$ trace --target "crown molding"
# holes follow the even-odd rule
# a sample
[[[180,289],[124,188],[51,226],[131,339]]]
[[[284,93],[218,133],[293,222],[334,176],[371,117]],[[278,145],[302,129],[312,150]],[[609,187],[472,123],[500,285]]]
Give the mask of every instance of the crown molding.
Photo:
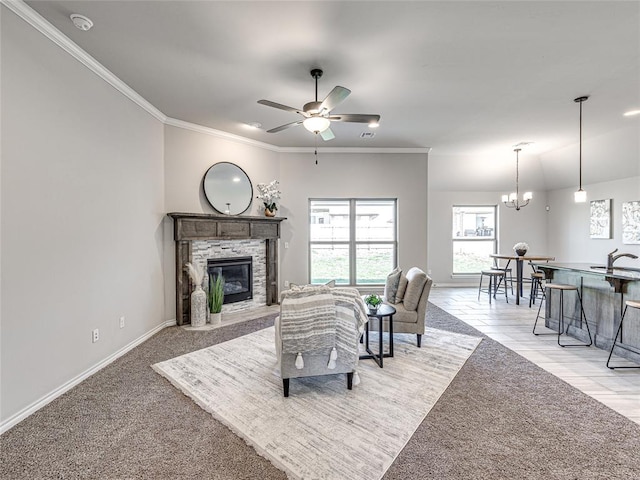
[[[426,154],[430,153],[432,147],[421,147],[417,148],[403,147],[318,147],[317,150],[320,153],[365,153],[369,154],[376,153],[382,153],[389,154],[393,153],[410,154]],[[317,149],[313,147],[280,147],[278,151],[282,153],[312,153]]]
[[[188,130],[237,142],[277,152],[281,152],[281,148],[274,145],[222,131],[185,121],[169,117],[166,117],[164,123],[167,125],[176,127]]]
[[[22,0],[0,0],[0,2],[58,46],[64,50],[98,76],[161,122],[165,122],[166,118],[164,114],[106,68],[90,55],[61,32],[29,6]]]
[[[0,0],[0,2],[25,21],[117,90],[164,124],[264,149],[280,153],[307,153],[316,151],[315,147],[279,147],[274,145],[196,124],[168,117],[116,76],[30,7],[22,0]],[[432,148],[406,148],[336,147],[320,147],[318,151],[326,153],[407,153],[428,154]]]

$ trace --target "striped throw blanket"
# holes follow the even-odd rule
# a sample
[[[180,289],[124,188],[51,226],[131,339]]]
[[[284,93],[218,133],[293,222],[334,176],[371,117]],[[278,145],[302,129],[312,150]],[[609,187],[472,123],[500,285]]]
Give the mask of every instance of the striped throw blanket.
[[[343,362],[357,362],[358,354],[358,340],[368,319],[365,306],[358,291],[354,288],[342,287],[330,288],[326,286],[307,286],[302,289],[284,291],[281,298],[281,337],[283,353],[294,354],[327,355],[328,359],[334,347],[339,351]],[[331,359],[336,360],[336,352]]]

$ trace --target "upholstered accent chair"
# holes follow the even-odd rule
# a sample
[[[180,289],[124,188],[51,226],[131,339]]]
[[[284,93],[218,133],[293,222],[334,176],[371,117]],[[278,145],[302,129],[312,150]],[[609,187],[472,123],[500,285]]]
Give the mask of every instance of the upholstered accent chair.
[[[345,372],[347,379],[347,387],[350,391],[359,381],[356,370],[358,362],[358,343],[368,319],[365,306],[357,289],[344,287],[332,288],[324,286],[306,286],[282,292],[280,302],[280,313],[275,322],[275,336],[276,350],[285,398],[289,396],[290,379],[313,376],[341,374]]]
[[[417,267],[413,267],[407,271],[406,276],[404,273],[401,275],[395,298],[385,298],[386,302],[392,305],[396,308],[396,313],[393,317],[393,329],[394,333],[412,333],[417,335],[417,346],[421,348],[421,338],[424,333],[428,300],[433,281],[424,271]],[[387,321],[385,321],[384,330],[388,329]],[[372,322],[369,328],[373,329],[375,322]]]

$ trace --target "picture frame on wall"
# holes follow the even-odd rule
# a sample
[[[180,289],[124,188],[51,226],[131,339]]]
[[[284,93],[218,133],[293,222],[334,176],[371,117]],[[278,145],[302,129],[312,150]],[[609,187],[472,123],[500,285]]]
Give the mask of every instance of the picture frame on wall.
[[[622,244],[640,244],[640,201],[632,201],[622,203]]]
[[[603,199],[601,200],[595,200],[590,202],[590,239],[611,239],[612,235],[611,220],[611,199]]]

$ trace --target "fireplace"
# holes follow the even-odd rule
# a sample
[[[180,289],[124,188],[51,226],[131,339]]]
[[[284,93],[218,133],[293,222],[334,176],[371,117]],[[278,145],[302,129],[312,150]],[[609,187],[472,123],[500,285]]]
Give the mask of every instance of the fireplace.
[[[253,284],[252,257],[248,257],[216,258],[207,260],[207,272],[211,279],[215,280],[221,274],[225,281],[224,292],[224,304],[234,303],[246,300],[252,299],[253,295]]]

